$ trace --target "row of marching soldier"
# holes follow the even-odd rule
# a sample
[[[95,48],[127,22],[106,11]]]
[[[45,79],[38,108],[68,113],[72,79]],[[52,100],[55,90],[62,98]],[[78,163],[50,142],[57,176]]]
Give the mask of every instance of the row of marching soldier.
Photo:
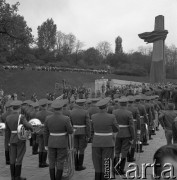
[[[37,102],[32,102],[30,99],[23,102],[17,101],[7,102],[6,105],[7,111],[2,117],[2,122],[6,122],[5,141],[5,153],[7,165],[10,163],[11,174],[12,180],[20,180],[27,179],[21,177],[22,160],[26,150],[26,146],[25,141],[18,140],[17,132],[18,120],[21,113],[23,114],[20,119],[20,123],[24,124],[25,127],[33,132],[33,127],[28,121],[35,118],[40,120],[44,128],[41,129],[40,134],[33,133],[31,143],[33,155],[38,154],[39,158],[39,168],[49,167],[50,176],[51,180],[58,180],[62,179],[64,161],[67,156],[67,134],[72,134],[74,131],[74,141],[75,155],[74,153],[75,167],[75,171],[81,171],[87,169],[83,165],[85,152],[88,142],[92,142],[92,158],[95,171],[95,180],[100,180],[109,178],[105,174],[104,160],[107,159],[112,162],[116,169],[112,168],[113,173],[120,175],[125,175],[125,161],[132,162],[136,160],[134,156],[135,152],[143,152],[143,145],[148,145],[148,140],[152,139],[151,135],[155,135],[155,130],[158,130],[158,111],[163,108],[162,102],[158,101],[158,96],[137,95],[137,96],[120,97],[113,100],[109,98],[99,99],[95,98],[91,99],[78,99],[69,103],[67,100],[59,100],[49,101],[46,99],[42,99]],[[48,155],[49,165],[46,162]],[[15,158],[13,152],[18,155]]]

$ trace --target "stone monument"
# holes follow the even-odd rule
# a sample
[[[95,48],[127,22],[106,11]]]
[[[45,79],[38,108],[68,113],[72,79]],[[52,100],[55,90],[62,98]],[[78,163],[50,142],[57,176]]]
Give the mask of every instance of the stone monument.
[[[155,26],[154,31],[150,32],[146,32],[138,35],[142,40],[143,38],[145,42],[149,43],[153,43],[153,49],[151,66],[150,73],[150,83],[154,83],[165,82],[166,78],[165,66],[164,43],[165,40],[168,33],[168,31],[164,29],[164,16],[160,15],[155,17]]]

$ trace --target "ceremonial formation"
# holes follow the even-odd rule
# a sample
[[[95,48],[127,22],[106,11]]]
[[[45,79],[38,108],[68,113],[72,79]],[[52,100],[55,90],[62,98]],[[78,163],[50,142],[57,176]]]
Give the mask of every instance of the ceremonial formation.
[[[168,145],[177,142],[176,133],[177,128],[176,124],[177,118],[177,86],[169,83],[165,85],[159,84],[146,86],[142,83],[141,90],[137,91],[133,91],[133,86],[129,85],[124,90],[127,88],[126,94],[121,94],[120,91],[113,91],[108,88],[106,92],[110,91],[115,93],[108,93],[102,94],[101,97],[90,97],[83,95],[62,96],[49,101],[49,97],[45,97],[39,100],[33,98],[28,100],[23,100],[18,98],[16,93],[13,97],[9,97],[1,108],[2,113],[0,127],[1,131],[4,135],[4,148],[6,164],[10,166],[11,180],[26,180],[21,175],[23,160],[26,150],[26,141],[29,140],[33,156],[38,154],[38,168],[49,168],[49,172],[51,180],[71,179],[75,171],[84,171],[87,167],[84,166],[85,149],[87,148],[88,143],[92,143],[92,159],[95,172],[95,180],[102,180],[114,178],[118,175],[124,177],[126,173],[125,162],[136,162],[135,153],[143,153],[143,147],[148,145],[153,142],[153,137],[159,129],[160,124],[163,128]],[[106,174],[104,166],[107,161],[110,165],[110,175]]]

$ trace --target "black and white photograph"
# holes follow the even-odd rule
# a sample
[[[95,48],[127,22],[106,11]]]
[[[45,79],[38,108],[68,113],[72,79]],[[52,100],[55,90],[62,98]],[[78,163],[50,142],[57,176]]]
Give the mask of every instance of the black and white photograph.
[[[177,179],[177,0],[0,0],[0,180],[100,180],[145,179],[150,180]]]

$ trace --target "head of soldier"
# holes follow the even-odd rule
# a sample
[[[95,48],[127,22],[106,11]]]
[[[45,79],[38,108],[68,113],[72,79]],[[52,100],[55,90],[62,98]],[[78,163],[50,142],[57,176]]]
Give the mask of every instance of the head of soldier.
[[[152,179],[157,179],[161,180],[168,179],[177,179],[174,177],[177,177],[177,144],[173,144],[171,145],[166,145],[159,148],[155,153],[153,158],[154,164],[153,163],[154,168],[153,170]]]
[[[51,107],[53,108],[54,112],[61,112],[63,108],[63,107],[66,103],[66,101],[64,100],[56,100],[52,102]]]
[[[100,110],[101,111],[106,112],[107,110],[108,105],[110,101],[110,98],[105,98],[103,99],[102,99],[96,103],[96,105]]]
[[[169,110],[174,110],[175,108],[175,107],[174,103],[168,103],[167,108]]]
[[[132,105],[133,104],[135,100],[134,96],[131,96],[127,97],[127,98],[129,106],[130,105]]]
[[[127,107],[128,99],[125,97],[123,97],[119,99],[119,103],[121,107]]]
[[[40,99],[38,102],[41,110],[47,110],[48,106],[48,99],[47,99],[43,98],[45,99]]]
[[[77,99],[75,103],[80,107],[84,108],[86,101],[86,99]]]
[[[11,105],[13,109],[13,111],[20,113],[21,111],[21,109],[22,101],[21,101],[15,100],[17,101],[12,101]]]

